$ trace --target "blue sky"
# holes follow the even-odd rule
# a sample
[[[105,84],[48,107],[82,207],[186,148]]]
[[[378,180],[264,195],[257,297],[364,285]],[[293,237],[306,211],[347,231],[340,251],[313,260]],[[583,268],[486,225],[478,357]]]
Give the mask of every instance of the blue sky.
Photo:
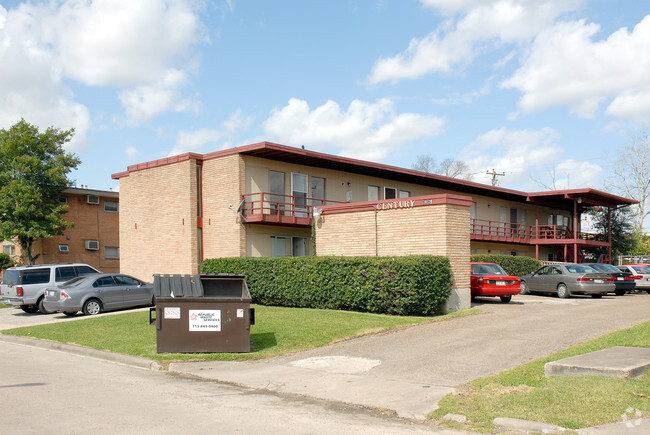
[[[78,184],[100,189],[119,189],[111,175],[135,164],[186,152],[205,153],[264,140],[408,168],[420,155],[461,160],[469,164],[476,182],[490,183],[486,171],[504,172],[500,186],[527,191],[588,187],[606,190],[610,166],[621,148],[646,131],[650,120],[650,9],[644,1],[584,0],[409,0],[269,1],[129,0],[21,2],[0,0],[0,128],[8,128],[22,117],[40,127],[76,128],[75,138],[67,147],[83,160],[73,177]]]

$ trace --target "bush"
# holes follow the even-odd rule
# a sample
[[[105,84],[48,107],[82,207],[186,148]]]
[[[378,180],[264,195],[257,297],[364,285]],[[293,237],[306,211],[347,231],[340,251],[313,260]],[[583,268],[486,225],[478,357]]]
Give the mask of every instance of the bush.
[[[426,256],[384,257],[309,257],[280,258],[262,257],[208,259],[202,262],[201,273],[244,273],[254,303],[280,306],[343,310],[402,315],[432,315],[440,312],[450,293],[452,278],[449,261],[446,257]]]
[[[13,267],[15,264],[10,255],[5,253],[0,253],[0,271],[2,271],[10,267]]]
[[[498,255],[486,254],[475,254],[471,255],[471,262],[486,262],[499,264],[510,276],[522,276],[534,272],[542,266],[542,261],[530,257],[520,256]]]

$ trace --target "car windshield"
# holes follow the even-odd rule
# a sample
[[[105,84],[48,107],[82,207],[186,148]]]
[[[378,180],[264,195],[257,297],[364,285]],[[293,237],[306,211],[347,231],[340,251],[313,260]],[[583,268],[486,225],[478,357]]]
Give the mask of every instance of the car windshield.
[[[592,267],[591,266],[581,265],[567,265],[566,267],[569,272],[572,273],[580,274],[589,273],[597,273],[598,271]]]
[[[619,269],[612,265],[608,264],[596,264],[592,265],[588,265],[591,267],[600,271],[610,273],[618,273],[622,272]]]
[[[502,275],[504,276],[508,274],[504,271],[500,265],[494,264],[472,264],[472,273],[478,275]]]
[[[644,274],[650,274],[650,266],[633,266],[634,270],[638,271],[637,272],[637,273]]]

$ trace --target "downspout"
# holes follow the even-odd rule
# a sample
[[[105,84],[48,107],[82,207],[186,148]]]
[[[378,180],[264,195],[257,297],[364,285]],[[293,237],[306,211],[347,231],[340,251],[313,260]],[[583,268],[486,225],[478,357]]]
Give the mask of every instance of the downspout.
[[[609,261],[611,264],[612,260],[612,240],[611,219],[611,209],[612,208],[608,207],[608,249]]]
[[[574,262],[579,262],[578,255],[578,230],[577,232],[578,226],[577,222],[578,212],[578,203],[576,198],[573,199],[574,204],[573,223],[573,230],[574,236],[573,234],[574,244]]]
[[[539,260],[539,205],[535,203],[536,210],[535,231],[535,240],[537,240],[535,244],[535,249],[536,259]]]
[[[375,212],[375,256],[378,257],[378,220],[377,215],[378,213],[376,209]]]

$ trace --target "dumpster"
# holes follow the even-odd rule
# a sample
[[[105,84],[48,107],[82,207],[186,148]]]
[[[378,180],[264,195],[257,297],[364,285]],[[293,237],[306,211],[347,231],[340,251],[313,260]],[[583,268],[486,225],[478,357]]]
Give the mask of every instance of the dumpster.
[[[156,306],[150,309],[150,325],[155,323],[157,332],[157,352],[203,353],[224,352],[250,352],[250,326],[254,324],[254,310],[250,308],[251,297],[243,274],[201,274],[199,275],[154,275],[154,293],[156,300]]]

